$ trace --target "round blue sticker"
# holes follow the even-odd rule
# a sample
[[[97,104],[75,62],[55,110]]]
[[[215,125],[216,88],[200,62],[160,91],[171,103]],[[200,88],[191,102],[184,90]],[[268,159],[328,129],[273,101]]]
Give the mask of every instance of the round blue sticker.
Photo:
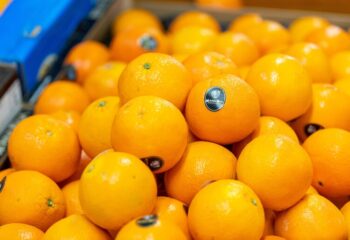
[[[223,108],[225,103],[226,99],[225,91],[222,88],[218,87],[213,87],[209,89],[208,89],[205,94],[204,99],[205,106],[211,111],[214,112],[218,111]]]

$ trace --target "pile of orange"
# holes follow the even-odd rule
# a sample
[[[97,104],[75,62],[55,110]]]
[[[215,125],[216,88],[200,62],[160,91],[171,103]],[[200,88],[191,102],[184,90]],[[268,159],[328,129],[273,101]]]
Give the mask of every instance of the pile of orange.
[[[225,33],[215,18],[205,12],[191,11],[177,15],[166,32],[157,16],[145,10],[130,9],[117,16],[112,26],[113,38],[109,47],[91,40],[77,44],[66,57],[65,64],[72,66],[75,72],[75,81],[63,79],[50,84],[44,89],[35,106],[34,115],[20,122],[11,134],[8,144],[8,151],[11,168],[0,171],[0,239],[23,240],[141,240],[233,240],[347,240],[350,236],[350,34],[320,17],[299,17],[287,28],[275,21],[264,19],[256,14],[246,14],[232,20]],[[202,4],[211,4],[215,1],[197,1]]]

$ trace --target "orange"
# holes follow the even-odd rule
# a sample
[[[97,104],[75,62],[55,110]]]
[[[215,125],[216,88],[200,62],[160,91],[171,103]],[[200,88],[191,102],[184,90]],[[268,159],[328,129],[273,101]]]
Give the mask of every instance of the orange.
[[[0,229],[0,239],[9,240],[41,240],[44,234],[41,230],[37,228],[30,225],[18,223],[9,223],[11,224],[6,224],[1,226]]]
[[[111,55],[112,59],[125,62],[128,62],[132,60],[136,57],[144,53],[149,52],[155,52],[168,53],[168,41],[166,37],[160,30],[152,28],[132,28],[119,32],[113,39],[111,45]]]
[[[106,229],[117,230],[129,221],[138,216],[151,213],[156,203],[157,191],[155,178],[152,173],[145,164],[136,157],[126,153],[109,151],[99,155],[92,160],[86,168],[80,180],[80,201],[83,211],[90,220],[96,224]]]
[[[328,200],[320,195],[316,194],[311,194],[306,196],[294,206],[283,212],[279,213],[275,222],[275,230],[277,235],[289,239],[301,239],[318,240],[323,239],[342,240],[346,240],[348,235],[344,218],[339,209]]]
[[[273,235],[274,233],[274,222],[276,217],[276,213],[273,211],[269,209],[264,209],[265,220],[265,224],[263,234],[263,239],[269,235]]]
[[[172,104],[164,99],[153,96],[141,96],[131,100],[121,107],[113,122],[111,133],[112,133],[112,145],[115,150],[130,153],[142,159],[150,169],[156,173],[164,172],[171,168],[179,161],[187,146],[188,130],[187,124],[181,112]]]
[[[161,196],[157,197],[157,201],[154,209],[153,212],[156,215],[161,219],[165,219],[171,221],[175,224],[180,227],[187,237],[189,239],[190,239],[190,235],[188,227],[187,216],[187,206],[186,206],[181,202],[173,198]]]
[[[258,240],[262,235],[264,227],[264,211],[261,202],[254,192],[247,185],[235,180],[220,180],[206,186],[196,194],[189,208],[188,219],[190,231],[194,239],[198,240],[211,239],[213,235],[216,239],[224,240],[238,239],[251,240]]]
[[[62,191],[64,195],[66,206],[66,216],[69,216],[75,214],[83,214],[83,210],[82,210],[79,198],[79,180],[77,180],[69,183],[62,188]]]
[[[83,86],[85,90],[91,99],[94,100],[104,97],[113,96],[118,96],[118,81],[120,76],[122,72],[125,68],[126,64],[122,62],[115,62],[111,61],[113,62],[108,62],[96,68],[92,73],[88,75],[85,81]]]
[[[255,24],[249,28],[243,30],[242,32],[252,39],[263,54],[276,49],[289,45],[290,41],[290,36],[288,31],[280,23],[273,21],[268,20],[264,20],[256,24]]]
[[[341,128],[350,131],[350,99],[348,95],[335,87],[329,84],[313,84],[312,88],[313,90],[312,104],[310,108],[299,118],[293,121],[291,125],[296,132],[302,142],[309,136],[319,129],[332,127],[335,128]]]
[[[333,55],[330,60],[333,76],[334,79],[337,80],[343,78],[345,78],[350,77],[350,51],[341,51],[343,52],[339,52]]]
[[[188,239],[182,231],[180,227],[176,225],[172,222],[168,220],[160,218],[156,215],[146,215],[132,221],[123,226],[117,235],[115,240],[139,240],[143,239],[152,240],[186,240]]]
[[[339,89],[339,90],[344,92],[345,93],[349,96],[350,96],[350,77],[346,78],[344,78],[340,79],[335,82],[334,83],[333,85]]]
[[[189,143],[186,151],[183,155],[180,161],[176,166],[165,173],[165,184],[168,195],[182,201],[186,204],[189,204],[198,191],[210,182],[222,179],[232,179],[235,177],[236,159],[234,155],[228,150],[222,146],[214,143],[202,141],[198,141]]]
[[[79,140],[75,131],[65,123],[48,115],[34,115],[23,120],[15,127],[9,139],[8,146],[8,152],[10,161],[13,167],[17,170],[36,170],[48,176],[52,179],[57,182],[64,180],[73,174],[77,169],[79,162],[81,149],[79,144]]]
[[[273,235],[267,235],[269,236],[265,236],[262,240],[287,240],[285,238]]]
[[[306,41],[315,43],[316,44],[320,46],[325,52],[328,56],[330,56],[336,53],[347,50],[350,50],[350,36],[341,28],[337,26],[333,25],[329,25],[315,30],[308,34],[306,38]]]
[[[321,48],[314,44],[310,43],[299,42],[292,45],[285,53],[289,55],[298,59],[305,68],[311,78],[312,82],[328,83],[332,83],[332,76],[330,64],[327,56]]]
[[[327,26],[331,24],[325,19],[320,17],[314,16],[307,16],[303,17],[300,17],[296,19],[290,24],[289,29],[291,37],[294,43],[295,42],[300,42],[304,41],[309,34],[315,30],[316,30]]]
[[[44,231],[55,222],[65,216],[65,204],[63,194],[55,182],[46,176],[38,172],[34,171],[23,170],[12,173],[1,180],[0,203],[0,225],[11,223],[23,223],[31,225]]]
[[[183,61],[184,65],[190,73],[192,78],[193,84],[194,86],[198,82],[218,75],[228,73],[226,74],[231,74],[238,75],[238,70],[235,64],[232,60],[217,52],[206,51],[204,52],[196,53],[191,55]]]
[[[254,90],[243,80],[233,75],[228,74],[224,74],[205,80],[198,82],[191,90],[187,101],[186,110],[186,118],[192,132],[200,139],[210,141],[221,144],[229,144],[241,140],[252,132],[258,124],[260,112],[258,97]]]
[[[155,28],[159,30],[163,29],[160,21],[157,16],[156,16],[151,12],[147,10],[143,9],[131,8],[124,11],[116,17],[113,23],[112,27],[112,31],[114,35],[118,34],[119,32],[133,28],[143,29],[146,28]]]
[[[265,208],[267,208],[278,211],[286,209],[292,206],[303,197],[311,184],[313,170],[311,160],[307,153],[298,143],[286,136],[277,134],[261,135],[253,140],[243,149],[238,159],[237,166],[237,175],[238,179],[252,188],[260,198]],[[292,178],[290,174],[293,174]]]
[[[72,175],[67,179],[63,182],[62,182],[64,185],[70,182],[77,180],[79,180],[85,168],[89,163],[92,159],[83,151],[82,150],[81,155],[79,165],[77,169],[74,173],[73,175]]]
[[[34,110],[35,114],[48,114],[56,112],[61,110],[66,111],[76,111],[81,114],[91,101],[88,95],[81,86],[73,82],[59,80],[49,84],[41,93],[36,104]]]
[[[342,214],[344,215],[347,228],[348,234],[349,234],[350,232],[350,202],[347,202],[341,209]],[[349,235],[348,235],[348,239],[349,239]]]
[[[138,96],[151,95],[161,97],[171,102],[180,109],[184,107],[188,93],[192,85],[192,81],[189,73],[185,67],[181,63],[171,56],[159,53],[147,53],[139,56],[129,63],[120,77],[118,85],[119,95],[123,104],[133,98]]]
[[[333,128],[326,128],[328,129],[323,129],[316,132],[306,139],[303,146],[308,153],[313,163],[314,172],[313,179],[313,185],[321,194],[332,197],[337,197],[350,195],[350,177],[348,173],[350,170],[350,164],[348,160],[350,157],[350,132],[341,129]]]
[[[87,75],[92,71],[98,66],[108,61],[110,57],[110,54],[106,46],[96,41],[92,40],[86,40],[74,46],[70,51],[66,57],[64,63],[66,65],[72,66],[75,71],[75,76],[74,80],[75,80],[79,83],[83,83]]]
[[[301,63],[296,59],[286,55],[274,53],[276,54],[269,54],[261,58],[252,65],[246,79],[247,83],[253,87],[259,96],[261,109],[262,114],[277,117],[285,121],[291,120],[305,113],[311,103],[312,95],[311,80]]]
[[[317,190],[313,187],[311,186],[310,186],[306,193],[307,194],[318,194]]]
[[[170,24],[169,28],[169,32],[174,33],[175,33],[184,28],[190,26],[196,26],[209,29],[215,32],[220,32],[220,26],[218,22],[214,17],[207,13],[199,11],[187,11],[178,15]]]
[[[75,132],[78,132],[78,129],[81,116],[78,112],[74,111],[69,111],[59,110],[59,111],[52,113],[51,116],[57,119],[61,120],[67,124],[75,130]]]
[[[71,215],[57,222],[50,227],[46,232],[42,240],[61,240],[65,239],[88,240],[111,240],[111,237],[103,230],[96,226],[92,223],[85,217],[81,215]]]
[[[235,33],[230,31],[219,34],[214,44],[214,50],[228,57],[236,64],[240,67],[250,65],[256,61],[259,58],[260,54],[259,50],[256,45],[254,41],[249,38],[249,37],[242,33]]]
[[[170,52],[173,54],[191,54],[203,51],[208,51],[212,50],[214,42],[218,33],[210,29],[204,27],[198,26],[188,26],[182,28],[175,32],[170,36]]]
[[[111,141],[111,130],[113,121],[118,111],[120,105],[120,101],[118,97],[104,97],[96,100],[88,106],[82,115],[79,127],[79,137],[80,143],[83,149],[87,154],[89,156],[93,158],[94,157],[105,150],[112,148]]]
[[[299,141],[297,136],[293,129],[285,122],[277,118],[269,116],[261,116],[259,120],[259,123],[256,129],[248,136],[241,141],[237,143],[233,144],[232,148],[234,153],[238,156],[239,156],[241,152],[248,143],[253,139],[257,137],[262,135],[273,134],[279,134],[284,135],[291,138],[293,140],[298,143]]]
[[[240,8],[242,5],[242,1],[240,0],[195,0],[196,3],[200,6],[204,7],[219,8]]]
[[[13,168],[6,168],[8,169],[1,170],[0,173],[0,180],[4,179],[3,178],[11,173],[17,171]]]
[[[238,32],[245,32],[246,30],[255,26],[262,22],[263,20],[259,14],[253,13],[248,13],[239,16],[233,20],[230,24],[228,28],[229,31]]]

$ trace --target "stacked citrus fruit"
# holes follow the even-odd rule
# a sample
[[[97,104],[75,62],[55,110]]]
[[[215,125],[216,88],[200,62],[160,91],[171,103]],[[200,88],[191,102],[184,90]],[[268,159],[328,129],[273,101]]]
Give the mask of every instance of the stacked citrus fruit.
[[[216,19],[204,12],[192,11],[181,14],[174,19],[166,33],[158,17],[145,10],[130,9],[117,16],[112,31],[114,36],[109,48],[95,41],[81,42],[71,50],[64,63],[73,69],[75,82],[63,79],[52,83],[44,89],[35,106],[35,115],[25,119],[16,126],[8,141],[8,151],[11,167],[0,172],[0,239],[43,240],[112,240],[210,240],[274,240],[343,240],[350,239],[350,174],[350,35],[340,28],[319,17],[305,17],[297,19],[287,28],[275,21],[264,19],[256,14],[246,14],[233,20],[224,33]]]

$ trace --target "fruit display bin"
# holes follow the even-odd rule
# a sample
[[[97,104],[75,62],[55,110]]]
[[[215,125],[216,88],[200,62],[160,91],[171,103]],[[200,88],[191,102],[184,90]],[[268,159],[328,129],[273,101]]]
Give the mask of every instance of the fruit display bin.
[[[225,30],[229,23],[235,18],[243,14],[250,13],[256,13],[262,16],[263,18],[277,21],[286,26],[298,17],[307,16],[319,16],[329,20],[330,22],[348,30],[350,23],[350,15],[336,13],[296,10],[276,9],[257,7],[244,7],[237,9],[224,9],[201,7],[189,2],[176,2],[144,1],[122,0],[116,0],[111,3],[106,11],[100,15],[93,25],[82,40],[96,40],[104,43],[108,45],[111,39],[111,33],[110,31],[113,21],[118,14],[124,10],[133,7],[142,8],[151,11],[161,19],[166,29],[172,19],[179,14],[185,11],[194,10],[200,10],[208,13],[215,17],[220,23],[223,31]],[[22,119],[32,114],[33,107],[41,91],[48,83],[52,81],[52,77],[47,80],[44,80],[30,99],[23,104],[22,111],[17,115],[0,136],[0,169],[4,168],[8,165],[6,149],[7,141],[10,134],[15,125]],[[66,67],[61,69],[54,79],[69,78],[69,72]]]

